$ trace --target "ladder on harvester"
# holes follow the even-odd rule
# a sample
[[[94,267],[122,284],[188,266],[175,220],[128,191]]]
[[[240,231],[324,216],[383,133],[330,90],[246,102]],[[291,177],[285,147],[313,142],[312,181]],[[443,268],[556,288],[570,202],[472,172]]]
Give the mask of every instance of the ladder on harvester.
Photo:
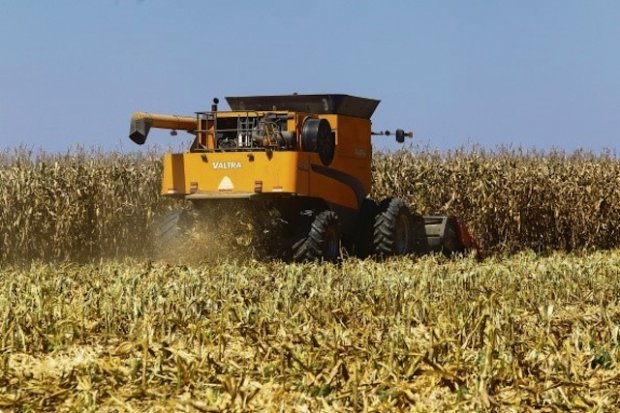
[[[238,146],[246,148],[252,146],[252,132],[256,125],[256,117],[250,117],[248,113],[246,113],[245,116],[241,116],[237,118],[237,126]]]
[[[205,136],[205,142],[199,142],[202,150],[209,150],[207,142],[208,142],[210,131],[209,127],[209,123],[212,123],[213,127],[213,141],[216,147],[217,144],[215,134],[217,130],[217,115],[213,112],[195,112],[197,119],[198,129],[195,131],[197,136]]]

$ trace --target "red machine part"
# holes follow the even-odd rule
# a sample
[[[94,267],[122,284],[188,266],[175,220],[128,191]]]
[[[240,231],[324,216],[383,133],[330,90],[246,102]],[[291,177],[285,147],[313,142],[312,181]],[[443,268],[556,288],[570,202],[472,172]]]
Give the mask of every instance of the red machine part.
[[[450,217],[457,223],[460,240],[461,243],[468,249],[476,252],[476,256],[479,261],[483,260],[484,258],[483,250],[476,240],[471,234],[468,228],[465,224],[460,218],[456,216]]]

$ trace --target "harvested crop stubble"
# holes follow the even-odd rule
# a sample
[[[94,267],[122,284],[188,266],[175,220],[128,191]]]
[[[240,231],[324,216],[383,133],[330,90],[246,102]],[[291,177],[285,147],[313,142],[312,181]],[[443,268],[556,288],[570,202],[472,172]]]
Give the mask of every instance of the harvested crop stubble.
[[[543,259],[526,252],[504,260],[491,259],[482,264],[469,260],[449,262],[436,255],[415,261],[404,259],[383,262],[347,260],[340,265],[224,264],[191,267],[131,262],[110,262],[102,265],[34,264],[28,269],[5,267],[0,272],[0,311],[5,317],[1,326],[0,407],[18,410],[63,411],[273,411],[294,407],[300,411],[522,411],[528,408],[544,411],[603,411],[620,404],[620,276],[620,254],[616,251],[582,256],[557,254]]]

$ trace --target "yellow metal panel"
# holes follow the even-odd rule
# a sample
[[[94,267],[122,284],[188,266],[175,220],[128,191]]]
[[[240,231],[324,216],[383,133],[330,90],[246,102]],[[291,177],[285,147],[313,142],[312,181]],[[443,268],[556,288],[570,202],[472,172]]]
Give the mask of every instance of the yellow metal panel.
[[[220,152],[190,153],[167,155],[164,162],[163,194],[172,188],[183,194],[199,199],[229,197],[242,197],[254,194],[257,182],[262,182],[262,193],[284,193],[313,196],[324,199],[328,202],[356,209],[359,207],[359,202],[371,189],[371,169],[370,120],[336,115],[320,115],[328,120],[336,135],[336,152],[331,165],[323,165],[317,153],[293,151]],[[298,113],[294,119],[289,119],[288,127],[291,131],[300,128],[306,115]]]
[[[255,193],[255,186],[257,181],[262,181],[262,193],[298,193],[298,182],[301,190],[307,189],[307,178],[305,183],[302,173],[298,180],[298,152],[256,152],[200,153],[193,153],[175,154],[173,159],[164,162],[164,185],[172,180],[179,168],[183,168],[184,182],[183,193],[188,194],[192,193],[210,195],[216,197],[246,195]]]
[[[317,154],[311,154],[311,163],[318,166],[311,170],[310,177],[310,195],[322,198],[329,202],[357,209],[360,196],[368,194],[371,188],[371,169],[370,120],[338,115],[321,115],[320,117],[328,120],[332,128],[336,133],[336,150],[334,159],[328,167],[332,172],[325,170]]]
[[[185,194],[186,183],[184,169],[183,154],[165,154],[163,161],[163,169],[164,171],[162,181],[162,194],[167,195]]]
[[[371,156],[371,142],[370,138],[371,134],[371,123],[369,120],[344,116],[337,116],[335,120],[329,119],[330,122],[336,130],[338,150],[338,155],[355,159],[365,160],[366,164]],[[344,137],[347,141],[340,144],[339,137]]]
[[[310,154],[301,152],[298,152],[297,175],[297,188],[296,193],[305,196],[310,194],[310,183],[309,179],[310,175]]]
[[[357,194],[352,186],[343,180],[335,177],[329,176],[321,172],[323,168],[318,154],[311,154],[310,189],[310,196],[321,198],[328,202],[333,203],[355,209],[358,208]],[[342,167],[338,168],[332,167],[333,163],[328,169],[346,174]]]

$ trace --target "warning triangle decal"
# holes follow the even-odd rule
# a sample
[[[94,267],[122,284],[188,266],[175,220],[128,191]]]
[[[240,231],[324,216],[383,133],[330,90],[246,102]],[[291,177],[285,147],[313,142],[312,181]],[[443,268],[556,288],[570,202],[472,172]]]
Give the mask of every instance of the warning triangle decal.
[[[231,190],[234,189],[234,186],[231,180],[228,176],[224,176],[218,186],[218,190],[223,191]]]

